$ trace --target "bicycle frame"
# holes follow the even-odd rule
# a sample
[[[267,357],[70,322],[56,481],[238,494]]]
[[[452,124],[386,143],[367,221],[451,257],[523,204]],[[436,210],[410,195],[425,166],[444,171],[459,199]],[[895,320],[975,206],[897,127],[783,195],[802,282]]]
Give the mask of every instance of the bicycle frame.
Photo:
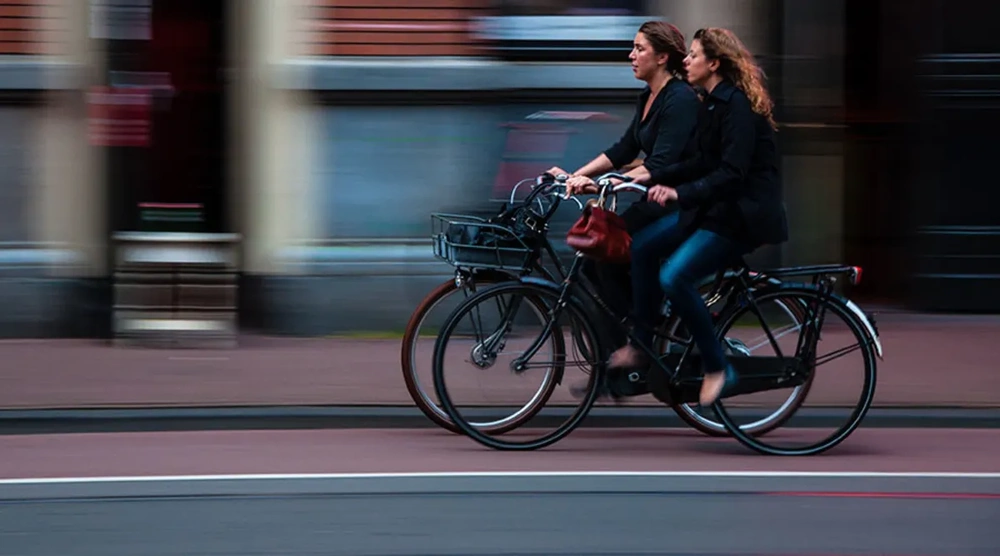
[[[732,364],[740,370],[742,387],[731,395],[744,394],[779,388],[793,387],[803,383],[809,374],[803,362],[812,360],[825,313],[815,314],[817,307],[809,307],[803,325],[806,329],[800,339],[795,353],[804,355],[790,361],[783,354],[756,303],[753,291],[762,284],[771,285],[781,277],[811,276],[820,293],[820,305],[832,291],[833,275],[847,274],[851,283],[856,284],[860,279],[861,271],[858,267],[839,265],[818,265],[786,268],[763,272],[752,272],[741,257],[740,264],[717,272],[707,304],[725,299],[722,311],[729,310],[734,303],[749,303],[751,312],[758,318],[770,343],[777,353],[777,357],[757,357],[753,365],[746,364],[746,359]],[[684,352],[676,362],[673,356],[656,353],[652,347],[637,339],[633,330],[634,326],[643,326],[628,315],[619,315],[607,305],[588,278],[580,273],[584,256],[578,252],[569,270],[560,274],[562,286],[558,286],[551,278],[532,278],[525,273],[519,278],[521,282],[537,284],[560,293],[555,307],[550,308],[549,322],[536,341],[512,365],[514,372],[523,372],[527,367],[526,361],[532,358],[555,330],[560,312],[570,301],[584,299],[599,308],[599,315],[584,307],[585,317],[605,318],[613,322],[659,369],[673,388],[681,385],[681,370],[687,368],[691,342],[653,329],[655,335],[685,346]],[[491,352],[509,330],[521,299],[515,298],[505,310],[511,310],[498,327],[487,339],[476,337],[483,353]],[[877,353],[881,358],[881,347],[876,331],[866,315],[852,307],[869,332],[869,338],[875,343]],[[598,202],[603,206],[610,190],[614,202],[615,196],[608,179],[604,178]],[[553,258],[562,269],[546,236],[544,242]],[[689,396],[682,396],[685,402],[697,401]],[[620,179],[626,176],[611,174]],[[701,383],[699,375],[694,383]]]
[[[663,334],[654,330],[654,334],[686,346],[681,355],[659,353],[636,337],[633,327],[642,326],[631,317],[618,315],[594,292],[589,280],[584,275],[582,283],[578,281],[583,255],[578,255],[561,286],[538,278],[526,277],[520,281],[559,291],[559,297],[550,311],[548,323],[539,336],[512,364],[514,372],[527,370],[527,363],[556,330],[561,311],[572,302],[576,303],[586,318],[602,316],[613,322],[647,357],[651,363],[650,378],[655,377],[658,370],[663,380],[649,380],[650,392],[663,401],[669,403],[697,403],[701,379],[700,373],[684,371],[694,368],[698,358],[690,354],[691,342],[669,334]],[[769,342],[779,354],[775,357],[734,358],[731,362],[741,376],[740,386],[726,397],[770,390],[792,388],[804,383],[808,379],[809,371],[804,362],[811,359],[818,337],[816,319],[813,315],[803,323],[807,330],[799,342],[807,342],[806,357],[784,357],[772,332],[764,320],[755,302],[753,285],[758,281],[750,278],[748,270],[744,268],[731,283],[730,291],[738,295],[730,295],[725,304],[726,309],[735,303],[749,303],[752,311],[759,319]],[[604,315],[594,315],[591,310],[577,304],[581,298],[591,301]],[[505,321],[504,333],[512,320],[508,317]],[[589,363],[597,365],[604,363],[595,359]],[[804,352],[801,344],[796,353]]]
[[[729,395],[750,393],[779,388],[793,387],[805,382],[809,372],[802,363],[813,358],[818,335],[817,320],[821,326],[824,313],[815,316],[816,307],[810,307],[804,326],[806,331],[799,339],[796,354],[805,353],[805,357],[795,357],[790,363],[783,355],[774,335],[766,323],[754,297],[755,286],[769,282],[777,273],[756,273],[752,276],[749,268],[741,258],[734,277],[726,281],[727,268],[718,273],[709,299],[726,299],[722,311],[730,309],[734,303],[749,304],[751,312],[758,318],[770,343],[778,355],[770,358],[758,357],[755,365],[731,363],[741,371],[741,388]],[[685,346],[684,352],[676,362],[673,357],[655,352],[653,348],[637,338],[634,331],[635,326],[647,326],[637,322],[629,315],[618,315],[607,304],[586,277],[578,281],[584,255],[578,252],[560,287],[550,281],[524,276],[521,281],[560,291],[555,306],[550,308],[549,321],[539,337],[512,365],[515,372],[520,372],[528,368],[526,362],[532,358],[555,330],[562,310],[572,301],[587,300],[603,314],[595,315],[585,306],[580,307],[586,317],[603,317],[613,322],[667,379],[668,391],[665,397],[672,399],[681,393],[684,402],[696,401],[678,391],[681,384],[681,372],[689,358],[691,342],[675,337],[668,332],[659,336]],[[782,276],[813,275],[813,284],[820,285],[820,305],[832,290],[831,274],[848,272],[855,283],[860,276],[860,270],[853,267],[816,266],[780,270]],[[606,177],[602,184],[598,201],[602,207],[610,191],[613,200],[615,191]],[[510,318],[505,318],[501,329],[505,334],[513,320],[512,313]],[[516,308],[517,300],[511,301],[511,308]],[[653,393],[662,399],[664,393]],[[699,377],[694,382],[701,383]],[[619,179],[626,177],[615,175]]]

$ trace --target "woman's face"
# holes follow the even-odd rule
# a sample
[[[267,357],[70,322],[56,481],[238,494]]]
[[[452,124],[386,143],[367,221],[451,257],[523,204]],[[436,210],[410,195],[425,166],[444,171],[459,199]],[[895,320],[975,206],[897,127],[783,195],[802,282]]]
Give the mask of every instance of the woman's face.
[[[657,54],[644,34],[640,32],[635,35],[633,48],[629,56],[631,62],[634,75],[637,79],[648,81],[657,74],[661,61],[664,65],[666,61],[666,55]]]
[[[703,86],[712,75],[717,67],[718,63],[714,60],[710,61],[705,57],[700,41],[697,39],[693,39],[688,53],[684,60],[684,64],[687,72],[689,82],[694,85]]]

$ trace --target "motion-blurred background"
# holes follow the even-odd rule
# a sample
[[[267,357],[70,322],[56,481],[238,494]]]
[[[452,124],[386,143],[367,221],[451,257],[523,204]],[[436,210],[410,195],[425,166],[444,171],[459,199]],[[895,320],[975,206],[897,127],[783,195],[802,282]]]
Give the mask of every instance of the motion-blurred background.
[[[1000,3],[981,0],[0,0],[0,303],[0,334],[6,337],[103,337],[185,330],[229,335],[242,330],[307,336],[353,330],[399,330],[419,300],[452,270],[431,256],[430,211],[491,211],[515,182],[554,165],[575,168],[615,141],[626,127],[640,83],[631,76],[627,58],[634,33],[644,19],[662,18],[677,24],[688,37],[701,25],[735,29],[764,64],[777,105],[783,180],[792,229],[789,243],[754,254],[760,266],[838,262],[864,266],[864,280],[854,297],[867,304],[937,311],[1000,312],[1000,215],[994,151],[1000,114],[1000,48],[995,37]],[[575,217],[565,206],[552,234],[559,234]]]

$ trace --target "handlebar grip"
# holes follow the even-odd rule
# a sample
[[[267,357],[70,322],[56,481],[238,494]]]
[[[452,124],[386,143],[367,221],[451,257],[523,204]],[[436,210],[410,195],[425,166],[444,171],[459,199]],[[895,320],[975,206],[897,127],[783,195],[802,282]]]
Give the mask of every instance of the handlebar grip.
[[[633,181],[635,179],[633,177],[622,174],[616,173],[606,173],[598,178],[596,182],[599,186],[604,187],[610,185],[610,179],[617,179],[623,182],[628,183]]]

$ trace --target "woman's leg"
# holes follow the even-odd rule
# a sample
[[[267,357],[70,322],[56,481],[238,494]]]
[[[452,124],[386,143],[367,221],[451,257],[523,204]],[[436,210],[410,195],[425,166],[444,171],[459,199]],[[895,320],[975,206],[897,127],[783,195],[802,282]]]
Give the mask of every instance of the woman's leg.
[[[652,343],[653,330],[659,310],[662,305],[663,293],[658,283],[657,276],[661,261],[673,252],[687,237],[687,227],[680,224],[679,213],[674,213],[663,217],[639,231],[632,239],[631,253],[632,310],[636,325],[635,334],[637,340],[648,346]],[[626,346],[612,354],[611,367],[632,367],[641,364],[641,352],[631,346]]]
[[[708,309],[696,287],[697,281],[702,277],[718,271],[744,252],[737,243],[710,231],[699,228],[675,250],[660,270],[659,283],[671,304],[672,309],[676,311],[691,334],[702,356],[706,375],[702,391],[702,405],[714,403],[725,383],[723,372],[728,370],[728,364],[722,347],[715,335],[715,327]]]
[[[631,268],[629,263],[622,264],[602,262],[596,263],[589,259],[585,264],[584,270],[597,287],[603,299],[619,318],[624,317],[630,310],[633,304],[632,293]],[[630,236],[636,237],[639,232],[675,210],[649,201],[636,201],[620,214]],[[615,349],[627,343],[627,337],[616,325],[612,324],[608,327]]]
[[[653,336],[652,327],[662,306],[663,292],[658,283],[658,272],[663,260],[672,254],[687,238],[690,234],[688,227],[680,224],[679,213],[674,213],[660,219],[645,228],[633,238],[631,250],[631,272],[633,296],[633,315],[637,322],[636,338],[648,346],[652,341]]]

